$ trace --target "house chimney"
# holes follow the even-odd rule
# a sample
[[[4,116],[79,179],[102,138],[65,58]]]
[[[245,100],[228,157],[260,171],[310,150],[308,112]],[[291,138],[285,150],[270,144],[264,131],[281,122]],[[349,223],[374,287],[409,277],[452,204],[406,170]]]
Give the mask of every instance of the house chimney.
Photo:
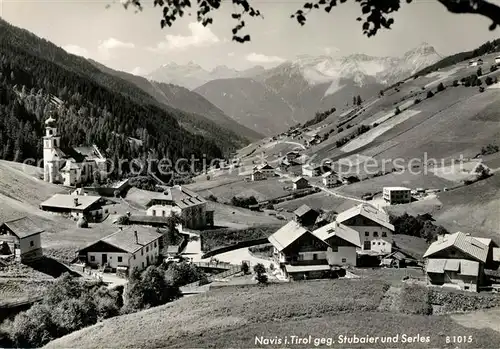
[[[74,205],[75,207],[79,205],[78,199],[76,196],[74,199]]]
[[[138,234],[137,231],[134,231],[134,235],[136,244],[139,244],[138,238]]]

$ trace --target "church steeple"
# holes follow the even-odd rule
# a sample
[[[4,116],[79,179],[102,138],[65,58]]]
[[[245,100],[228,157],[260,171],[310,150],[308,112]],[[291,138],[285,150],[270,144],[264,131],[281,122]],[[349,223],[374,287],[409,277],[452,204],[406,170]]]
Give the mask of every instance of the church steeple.
[[[57,150],[60,146],[60,137],[58,134],[57,129],[55,124],[56,120],[51,115],[45,122],[45,126],[46,132],[43,138],[44,172],[44,180],[49,182],[54,183],[58,180],[58,176],[59,162],[60,161]]]

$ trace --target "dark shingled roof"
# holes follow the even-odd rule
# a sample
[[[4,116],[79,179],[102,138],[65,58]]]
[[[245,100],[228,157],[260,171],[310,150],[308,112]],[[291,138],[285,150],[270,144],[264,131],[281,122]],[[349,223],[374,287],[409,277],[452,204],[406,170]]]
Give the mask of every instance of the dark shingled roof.
[[[313,209],[308,206],[304,204],[305,205],[300,206],[297,210],[294,211],[294,214],[299,217],[300,217],[306,214],[311,211],[315,211]]]
[[[44,230],[36,225],[29,217],[23,217],[18,219],[9,221],[2,224],[6,226],[20,239],[44,232]]]

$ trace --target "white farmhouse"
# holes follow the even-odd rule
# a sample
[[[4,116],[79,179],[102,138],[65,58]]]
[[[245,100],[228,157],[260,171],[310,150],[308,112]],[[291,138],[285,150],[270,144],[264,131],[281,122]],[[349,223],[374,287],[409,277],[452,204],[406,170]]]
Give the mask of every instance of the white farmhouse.
[[[369,204],[361,204],[339,214],[336,219],[338,223],[354,229],[359,233],[361,246],[360,253],[379,254],[388,254],[392,252],[393,235],[394,231],[394,226],[389,223],[389,217],[387,213]]]
[[[83,217],[91,221],[100,219],[108,212],[107,208],[104,208],[105,201],[101,196],[81,195],[56,194],[40,204],[40,209],[42,210],[60,214],[66,214],[75,218]]]
[[[322,181],[324,186],[328,188],[332,187],[339,183],[341,183],[338,176],[335,172],[331,171],[327,172],[322,175]]]
[[[164,192],[159,194],[148,203],[147,216],[153,216],[168,217],[174,212],[180,215],[183,221],[185,227],[193,229],[205,228],[208,225],[213,225],[213,216],[214,212],[211,210],[207,210],[207,201],[202,197],[194,192],[189,190],[182,186],[176,185],[177,186],[170,187]]]
[[[0,227],[0,255],[14,255],[15,260],[18,261],[23,262],[35,260],[43,256],[43,253],[41,245],[41,234],[44,230],[36,226],[36,224],[28,217],[21,218],[5,222]]]
[[[120,230],[97,241],[82,249],[78,253],[78,259],[83,262],[93,267],[101,267],[105,266],[110,267],[114,272],[118,268],[125,268],[130,272],[135,268],[142,270],[148,266],[157,263],[160,253],[160,241],[162,238],[162,234],[158,233],[156,229],[139,226],[130,226]]]
[[[314,231],[312,233],[325,242],[330,246],[327,251],[327,256],[328,264],[334,266],[343,266],[345,265],[356,266],[357,258],[356,250],[361,247],[359,233],[355,230],[342,224],[336,222],[332,222]]]

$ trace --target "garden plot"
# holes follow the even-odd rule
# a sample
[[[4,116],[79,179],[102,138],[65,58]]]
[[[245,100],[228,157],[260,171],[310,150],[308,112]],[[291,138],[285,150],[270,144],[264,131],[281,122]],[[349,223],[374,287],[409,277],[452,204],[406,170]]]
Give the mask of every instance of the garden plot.
[[[378,126],[359,136],[341,148],[342,152],[350,152],[360,148],[374,141],[378,137],[386,132],[390,130],[397,125],[403,122],[420,113],[420,111],[416,110],[407,110],[385,121],[383,125],[378,125]]]

